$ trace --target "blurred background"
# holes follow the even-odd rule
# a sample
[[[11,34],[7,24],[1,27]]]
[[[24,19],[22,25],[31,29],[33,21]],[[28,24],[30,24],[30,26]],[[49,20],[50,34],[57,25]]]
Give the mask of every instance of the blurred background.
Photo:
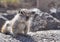
[[[53,6],[56,8],[58,8],[58,7],[60,4],[60,0],[0,0],[0,9],[1,7],[0,11],[2,9],[7,9],[8,10],[13,9],[26,8],[38,8],[43,11],[48,12],[50,7]]]

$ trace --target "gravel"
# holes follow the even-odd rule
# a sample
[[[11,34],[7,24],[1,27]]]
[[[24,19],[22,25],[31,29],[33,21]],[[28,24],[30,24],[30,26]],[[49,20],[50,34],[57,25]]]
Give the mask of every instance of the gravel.
[[[20,35],[16,37],[12,37],[11,35],[8,35],[0,33],[0,42],[60,42],[60,32],[59,34],[60,30],[46,30],[48,31],[43,31],[31,32],[30,34],[26,35]]]

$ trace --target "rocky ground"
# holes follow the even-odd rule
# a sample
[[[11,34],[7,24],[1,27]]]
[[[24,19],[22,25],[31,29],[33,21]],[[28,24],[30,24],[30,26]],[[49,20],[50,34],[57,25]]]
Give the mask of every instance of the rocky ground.
[[[60,42],[60,30],[48,30],[44,31],[39,31],[30,33],[28,36],[21,35],[15,38],[10,35],[7,35],[0,33],[0,42]]]
[[[60,20],[59,20],[51,15],[47,13],[42,12],[43,13],[39,13],[43,15],[41,15],[37,14],[32,21],[32,25],[31,23],[32,27],[31,25],[31,31],[34,31],[32,32],[31,32],[27,35],[20,35],[16,37],[11,36],[13,35],[10,35],[6,34],[8,35],[0,33],[0,42],[60,42]]]

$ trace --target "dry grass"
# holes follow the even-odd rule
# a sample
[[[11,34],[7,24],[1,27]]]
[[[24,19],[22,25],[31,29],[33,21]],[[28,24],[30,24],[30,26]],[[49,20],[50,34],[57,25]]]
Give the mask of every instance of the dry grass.
[[[6,2],[7,3],[19,3],[20,0],[0,0],[0,3]]]
[[[6,8],[10,6],[14,7],[12,6],[17,7],[18,7],[20,3],[20,0],[0,0],[0,5]]]

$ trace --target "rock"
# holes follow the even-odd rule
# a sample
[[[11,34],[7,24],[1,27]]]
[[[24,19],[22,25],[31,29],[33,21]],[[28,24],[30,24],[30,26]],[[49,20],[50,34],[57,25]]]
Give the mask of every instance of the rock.
[[[0,33],[0,42],[60,42],[60,30],[48,30],[46,31],[42,31],[32,32],[28,35],[20,35],[14,38],[13,36]]]
[[[60,33],[59,35],[60,30],[48,30],[46,31],[39,31],[35,32],[35,33],[32,37],[35,41],[36,42],[60,42]]]
[[[59,20],[48,13],[41,12],[40,14],[36,14],[36,15],[32,21],[34,22],[32,22],[31,31],[36,31],[43,30],[56,29],[60,29],[60,21]],[[43,15],[40,15],[41,14]]]
[[[31,38],[33,37],[21,35],[16,37],[15,39],[13,36],[9,35],[7,35],[0,33],[0,42],[33,42],[35,41]]]

